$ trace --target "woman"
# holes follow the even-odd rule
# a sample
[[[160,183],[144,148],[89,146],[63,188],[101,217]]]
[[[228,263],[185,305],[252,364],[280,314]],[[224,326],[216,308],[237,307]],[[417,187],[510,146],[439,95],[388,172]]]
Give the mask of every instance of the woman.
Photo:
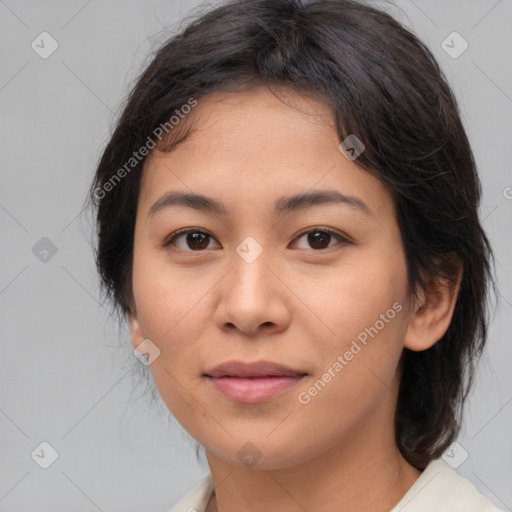
[[[491,511],[497,509],[440,458],[457,436],[476,360],[485,345],[487,325],[486,296],[489,287],[491,250],[477,216],[480,186],[471,149],[452,93],[431,53],[417,38],[386,13],[354,1],[244,0],[227,3],[206,13],[164,44],[136,83],[99,164],[90,194],[97,211],[98,236],[97,263],[104,288],[122,315],[128,319],[133,347],[150,369],[158,391],[172,414],[204,449],[210,471],[172,511],[340,511]]]

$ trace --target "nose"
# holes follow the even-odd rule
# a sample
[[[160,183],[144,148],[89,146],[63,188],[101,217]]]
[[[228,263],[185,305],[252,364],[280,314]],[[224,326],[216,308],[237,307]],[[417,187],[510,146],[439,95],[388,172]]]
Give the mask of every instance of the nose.
[[[282,280],[277,277],[279,271],[275,266],[275,261],[267,256],[264,250],[261,255],[252,262],[248,262],[237,254],[233,255],[231,269],[221,282],[219,288],[220,296],[214,316],[214,321],[221,330],[228,331],[237,330],[248,336],[255,336],[263,333],[268,334],[285,330],[289,325],[291,316],[289,300],[290,294]]]

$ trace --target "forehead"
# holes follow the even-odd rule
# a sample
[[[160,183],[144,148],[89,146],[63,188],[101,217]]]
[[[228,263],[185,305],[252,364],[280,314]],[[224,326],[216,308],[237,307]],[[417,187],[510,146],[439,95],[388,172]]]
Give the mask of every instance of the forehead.
[[[214,93],[200,100],[188,119],[192,130],[187,139],[170,152],[152,151],[145,162],[141,186],[139,207],[147,212],[151,205],[165,192],[172,190],[210,195],[234,203],[243,201],[254,206],[272,202],[279,196],[320,188],[334,188],[345,194],[368,196],[377,211],[390,207],[390,194],[380,181],[345,157],[338,149],[339,142],[332,111],[322,101],[287,90],[279,90],[278,97],[266,88],[260,87],[237,93]]]

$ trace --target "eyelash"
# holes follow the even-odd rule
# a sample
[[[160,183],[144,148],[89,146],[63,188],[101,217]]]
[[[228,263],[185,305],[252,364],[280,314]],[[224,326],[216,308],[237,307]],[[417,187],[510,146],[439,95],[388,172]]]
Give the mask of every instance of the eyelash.
[[[314,227],[316,228],[311,228],[298,234],[294,240],[299,239],[305,235],[318,232],[325,233],[338,239],[338,244],[332,247],[328,247],[323,249],[310,249],[316,253],[329,252],[334,247],[339,244],[345,245],[352,244],[352,241],[338,233],[330,229],[321,227]],[[208,236],[211,238],[215,238],[204,230],[197,228],[185,228],[172,234],[161,246],[165,248],[168,248],[174,245],[176,241],[180,236],[192,233],[199,234],[203,234]],[[200,253],[208,251],[208,249],[190,250],[186,250],[178,249],[179,251],[191,253]]]

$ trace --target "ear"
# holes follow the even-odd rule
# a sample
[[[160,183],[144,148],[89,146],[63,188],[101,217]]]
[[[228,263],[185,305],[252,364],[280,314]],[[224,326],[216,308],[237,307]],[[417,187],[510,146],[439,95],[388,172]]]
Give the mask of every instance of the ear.
[[[130,333],[132,346],[135,348],[140,345],[145,338],[142,333],[142,331],[136,310],[135,306],[131,306],[128,315]]]
[[[429,276],[424,276],[425,288],[419,291],[417,298],[413,303],[409,323],[404,341],[404,347],[414,351],[423,351],[433,346],[446,332],[452,319],[461,283],[463,270],[461,262],[452,258],[447,263],[454,270],[455,279],[449,280],[445,278]]]

